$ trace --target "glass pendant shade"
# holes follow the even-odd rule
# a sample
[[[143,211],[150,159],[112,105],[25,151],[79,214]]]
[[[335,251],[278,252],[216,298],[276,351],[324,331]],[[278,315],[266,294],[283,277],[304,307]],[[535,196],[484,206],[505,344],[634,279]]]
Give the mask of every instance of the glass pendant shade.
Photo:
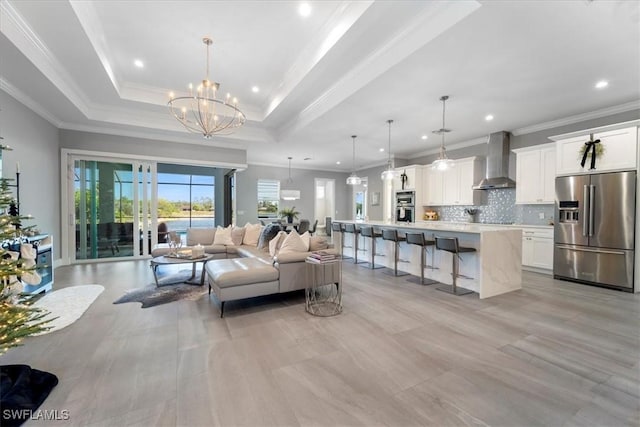
[[[352,135],[353,147],[353,153],[352,172],[350,176],[346,179],[346,184],[349,185],[360,185],[362,182],[362,178],[358,177],[355,171],[355,141],[356,135]]]
[[[385,181],[393,180],[397,175],[396,171],[394,171],[392,167],[391,152],[391,124],[394,122],[391,119],[387,121],[389,129],[388,148],[388,160],[387,169],[381,173],[381,179]]]
[[[445,106],[446,100],[450,97],[446,96],[442,96],[440,99],[443,104],[442,127],[438,130],[433,131],[433,133],[442,135],[441,144],[438,160],[437,158],[431,165],[431,169],[439,171],[445,171],[455,166],[455,161],[447,157],[446,153],[445,142],[445,134],[452,130],[445,128]]]

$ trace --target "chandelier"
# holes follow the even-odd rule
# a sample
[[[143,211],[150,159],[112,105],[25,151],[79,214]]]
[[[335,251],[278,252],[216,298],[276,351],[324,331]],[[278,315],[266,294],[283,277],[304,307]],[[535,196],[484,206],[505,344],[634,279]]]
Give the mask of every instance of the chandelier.
[[[388,158],[387,169],[381,173],[381,180],[392,180],[396,176],[396,172],[392,169],[391,148],[391,124],[394,122],[390,118],[387,122],[389,126],[388,152]]]
[[[441,145],[438,159],[434,161],[431,165],[432,169],[443,171],[451,168],[455,166],[455,162],[447,157],[446,153],[445,144],[445,134],[452,130],[445,128],[445,104],[447,99],[448,101],[449,96],[443,96],[439,99],[443,102],[442,128],[433,131],[433,133],[442,135]]]
[[[215,134],[227,135],[245,123],[246,117],[238,108],[238,101],[229,94],[223,100],[217,97],[220,84],[209,79],[209,48],[213,42],[211,38],[205,36],[202,41],[206,46],[207,55],[205,80],[194,90],[193,85],[189,83],[189,96],[175,96],[172,91],[169,95],[168,107],[171,113],[189,132],[202,134],[206,139],[210,139]]]
[[[363,182],[361,178],[357,176],[356,172],[355,161],[355,141],[356,135],[352,135],[353,145],[353,154],[352,171],[351,175],[347,178],[346,183],[349,185],[359,185]]]

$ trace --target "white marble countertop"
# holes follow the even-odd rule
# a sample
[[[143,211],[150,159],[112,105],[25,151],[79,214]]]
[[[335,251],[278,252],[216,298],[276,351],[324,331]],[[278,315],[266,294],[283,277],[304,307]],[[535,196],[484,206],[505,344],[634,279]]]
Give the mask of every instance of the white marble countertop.
[[[553,229],[555,227],[552,225],[542,225],[520,224],[503,224],[481,223],[471,223],[448,221],[431,221],[419,220],[415,222],[418,224],[426,223],[427,224],[438,224],[461,225],[475,225],[480,227],[499,228],[535,228],[549,230]]]
[[[517,229],[518,227],[500,225],[473,223],[454,222],[434,221],[416,221],[415,223],[399,222],[395,222],[391,223],[383,221],[337,220],[333,222],[350,223],[380,227],[412,229],[434,230],[476,234],[480,234],[484,232],[490,232],[503,231]]]

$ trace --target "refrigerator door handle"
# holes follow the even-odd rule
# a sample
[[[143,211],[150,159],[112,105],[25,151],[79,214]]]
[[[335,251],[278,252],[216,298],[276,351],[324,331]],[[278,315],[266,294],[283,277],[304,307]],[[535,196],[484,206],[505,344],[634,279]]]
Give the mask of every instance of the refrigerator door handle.
[[[594,236],[594,226],[595,220],[594,222],[595,200],[595,185],[590,185],[589,187],[590,191],[589,204],[589,236]]]
[[[589,201],[589,194],[587,185],[583,185],[583,201],[582,224],[582,235],[586,237],[588,234],[588,229],[589,221],[588,217]]]
[[[617,255],[625,255],[625,252],[621,251],[617,251],[600,249],[594,249],[580,248],[569,246],[561,245],[557,245],[555,246],[559,249],[565,249],[575,251],[598,253]]]

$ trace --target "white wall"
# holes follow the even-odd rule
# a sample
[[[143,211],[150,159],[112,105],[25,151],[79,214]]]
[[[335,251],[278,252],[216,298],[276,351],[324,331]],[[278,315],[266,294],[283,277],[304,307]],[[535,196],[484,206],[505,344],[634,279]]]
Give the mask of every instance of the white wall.
[[[15,178],[16,162],[20,163],[20,213],[34,215],[34,221],[24,225],[36,225],[40,231],[51,234],[54,238],[53,256],[55,260],[60,258],[60,207],[59,198],[60,190],[58,129],[0,89],[0,135],[4,137],[3,144],[11,146],[13,151],[2,151],[2,175],[6,178]]]

